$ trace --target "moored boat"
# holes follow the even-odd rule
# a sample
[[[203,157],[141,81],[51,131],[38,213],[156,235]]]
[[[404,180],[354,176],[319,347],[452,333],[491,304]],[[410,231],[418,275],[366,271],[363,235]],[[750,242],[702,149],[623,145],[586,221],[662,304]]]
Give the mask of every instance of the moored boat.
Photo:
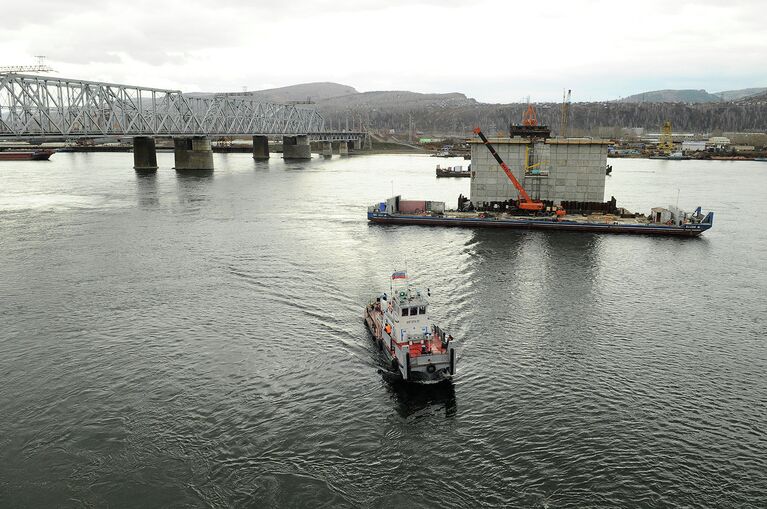
[[[673,152],[667,155],[654,155],[649,157],[649,159],[668,160],[689,160],[692,158],[689,156],[685,156],[682,152],[678,151],[677,152]]]
[[[0,160],[11,160],[15,161],[24,160],[49,160],[50,156],[56,151],[48,149],[37,149],[35,150],[20,151],[18,150],[8,150],[0,151]]]
[[[437,383],[451,379],[455,373],[456,361],[455,343],[453,337],[436,325],[430,323],[428,312],[430,291],[423,292],[410,286],[406,272],[399,271],[392,274],[390,293],[382,293],[370,300],[364,311],[364,320],[375,341],[383,352],[390,366],[388,374],[405,381],[419,383]]]
[[[471,164],[465,171],[462,166],[458,166],[443,168],[439,165],[437,165],[436,170],[436,175],[438,178],[443,177],[471,177]]]

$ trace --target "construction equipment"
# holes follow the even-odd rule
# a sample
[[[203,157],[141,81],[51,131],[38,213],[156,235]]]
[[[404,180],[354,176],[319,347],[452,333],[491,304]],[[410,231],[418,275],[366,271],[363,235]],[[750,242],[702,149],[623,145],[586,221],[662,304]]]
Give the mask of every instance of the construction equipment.
[[[536,153],[534,149],[534,145],[531,143],[525,146],[524,168],[526,176],[531,175],[535,176],[542,175],[548,175],[548,170],[543,169],[543,165],[547,165],[550,161],[546,160],[534,162],[537,158]]]
[[[505,173],[519,193],[520,197],[519,208],[528,211],[539,212],[544,210],[544,203],[540,201],[533,201],[524,188],[519,182],[506,164],[497,153],[493,146],[489,142],[478,126],[472,131],[479,136],[483,143],[488,149]]]
[[[567,137],[567,130],[569,118],[570,103],[571,97],[571,90],[568,90],[566,96],[563,89],[563,100],[561,116],[560,137],[565,138]]]
[[[659,138],[659,143],[658,147],[659,151],[668,156],[673,150],[674,146],[673,142],[672,127],[670,120],[663,123],[661,134]]]
[[[528,104],[528,107],[526,111],[523,115],[522,125],[527,126],[538,126],[537,115],[535,109],[532,104]]]

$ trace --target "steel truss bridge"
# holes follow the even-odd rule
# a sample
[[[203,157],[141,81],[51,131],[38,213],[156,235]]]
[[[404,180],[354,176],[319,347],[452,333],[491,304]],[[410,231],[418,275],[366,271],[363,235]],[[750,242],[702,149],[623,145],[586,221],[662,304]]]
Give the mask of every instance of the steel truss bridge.
[[[131,136],[172,137],[191,136],[226,137],[241,135],[308,135],[309,139],[320,141],[351,141],[364,138],[365,132],[331,132],[325,130],[323,117],[314,110],[296,105],[272,104],[233,94],[222,94],[200,97],[185,95],[180,91],[7,72],[0,74],[0,139],[44,140]]]

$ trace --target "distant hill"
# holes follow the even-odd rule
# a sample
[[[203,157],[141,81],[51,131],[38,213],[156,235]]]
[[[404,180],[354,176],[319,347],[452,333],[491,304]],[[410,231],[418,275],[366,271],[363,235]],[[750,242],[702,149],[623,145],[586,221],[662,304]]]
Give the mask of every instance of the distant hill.
[[[715,95],[719,97],[725,101],[735,101],[764,94],[767,93],[767,87],[762,87],[758,88],[749,88],[737,90],[725,91],[715,93]]]
[[[680,90],[672,89],[650,91],[632,95],[622,99],[618,102],[637,103],[706,103],[711,102],[734,101],[753,96],[765,93],[767,92],[767,88],[748,88],[744,89],[723,91],[714,93],[710,93],[705,90],[684,89]]]
[[[685,90],[680,90],[666,89],[646,92],[629,96],[622,99],[618,102],[637,103],[692,103],[715,102],[722,100],[718,96],[709,93],[704,89],[696,90],[691,89]]]
[[[383,108],[396,110],[418,108],[441,108],[473,105],[478,103],[473,99],[469,99],[462,93],[429,94],[406,91],[375,91],[360,93],[351,86],[329,82],[316,82],[248,92],[228,92],[238,95],[253,97],[267,102],[284,103],[294,101],[310,101],[316,104],[318,109],[322,111],[334,111],[338,109],[362,108],[369,109]],[[204,97],[214,95],[214,93],[189,93],[193,97]]]
[[[331,98],[360,94],[357,90],[350,86],[331,82],[314,82],[294,85],[276,88],[245,92],[197,92],[184,94],[190,97],[209,97],[220,93],[233,94],[243,96],[249,96],[266,102],[281,103],[300,101],[308,101],[317,102]]]
[[[249,92],[243,95],[251,95],[262,99],[269,102],[275,102],[280,103],[294,101],[304,101],[309,100],[317,102],[332,98],[360,94],[357,90],[350,86],[331,82],[315,82]]]
[[[735,103],[739,105],[767,105],[767,88],[764,93],[743,98],[737,100]]]
[[[428,94],[405,91],[371,91],[347,96],[330,98],[318,102],[318,107],[322,109],[334,109],[338,107],[349,108],[361,107],[372,108],[387,108],[402,109],[432,107],[443,107],[464,106],[477,104],[476,100],[467,98],[464,94],[458,93],[434,94]]]

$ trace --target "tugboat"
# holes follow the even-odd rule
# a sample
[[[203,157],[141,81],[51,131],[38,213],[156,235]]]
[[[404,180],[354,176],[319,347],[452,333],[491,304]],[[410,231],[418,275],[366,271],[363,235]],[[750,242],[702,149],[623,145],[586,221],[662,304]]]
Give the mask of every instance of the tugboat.
[[[364,310],[364,320],[374,339],[385,354],[392,369],[386,373],[397,379],[417,383],[437,383],[451,379],[455,373],[456,357],[454,338],[428,320],[428,300],[421,290],[410,288],[406,271],[397,271],[392,274],[390,293],[382,293],[370,301]]]

